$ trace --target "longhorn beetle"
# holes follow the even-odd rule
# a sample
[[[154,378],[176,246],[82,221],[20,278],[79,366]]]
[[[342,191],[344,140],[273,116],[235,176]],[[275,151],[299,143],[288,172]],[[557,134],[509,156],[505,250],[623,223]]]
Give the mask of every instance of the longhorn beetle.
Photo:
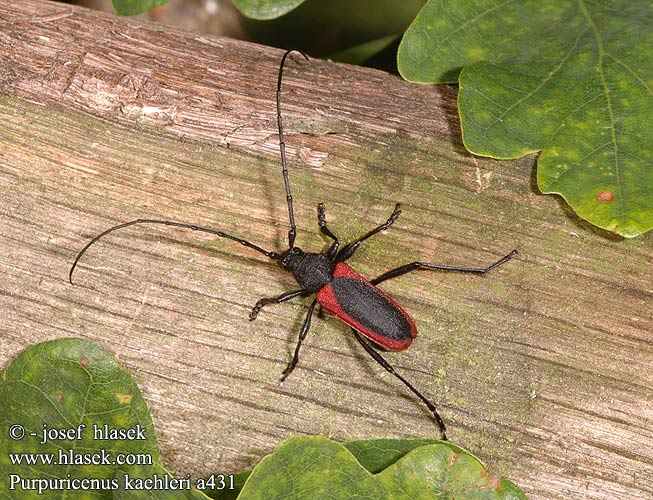
[[[254,250],[277,262],[282,269],[291,273],[300,286],[297,290],[288,291],[278,296],[261,298],[250,311],[249,319],[254,320],[265,305],[285,302],[296,297],[306,297],[315,295],[300,329],[298,341],[292,358],[282,373],[281,381],[290,374],[298,363],[300,348],[309,330],[313,313],[317,304],[347,324],[351,329],[355,338],[369,355],[386,370],[397,378],[425,404],[432,413],[438,425],[442,439],[446,441],[445,426],[434,404],[424,396],[380,355],[377,349],[386,349],[398,351],[406,349],[417,335],[415,324],[409,315],[391,298],[376,286],[381,283],[413,271],[425,269],[483,275],[510,260],[518,252],[513,251],[486,268],[459,267],[418,262],[409,263],[386,272],[374,279],[368,280],[356,272],[346,263],[354,254],[365,240],[390,227],[401,214],[398,203],[387,220],[356,240],[341,247],[339,240],[327,226],[324,203],[318,203],[317,215],[320,232],[333,242],[325,253],[305,252],[295,245],[296,229],[291,191],[286,160],[281,111],[281,89],[284,64],[290,53],[296,51],[309,61],[303,52],[291,48],[282,57],[278,75],[276,97],[277,119],[281,161],[289,218],[288,249],[280,253],[265,250],[257,245],[233,235],[221,231],[194,225],[167,220],[149,219],[138,219],[111,227],[90,240],[76,256],[69,273],[69,280],[72,285],[72,275],[80,259],[93,244],[111,232],[138,224],[160,224],[203,232],[234,241]]]

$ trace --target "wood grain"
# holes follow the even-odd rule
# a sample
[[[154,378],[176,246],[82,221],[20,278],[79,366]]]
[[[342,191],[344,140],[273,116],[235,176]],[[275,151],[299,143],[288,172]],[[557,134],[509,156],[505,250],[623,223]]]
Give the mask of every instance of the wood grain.
[[[276,132],[274,96],[280,50],[225,39],[211,38],[42,0],[0,3],[0,165],[1,367],[32,343],[71,335],[96,341],[131,370],[149,403],[166,465],[173,473],[202,475],[239,470],[256,462],[283,439],[298,434],[319,434],[342,440],[373,437],[437,436],[427,411],[358,348],[345,326],[332,318],[315,321],[296,372],[282,384],[277,380],[292,351],[307,301],[266,308],[254,323],[246,317],[256,300],[297,286],[275,264],[238,245],[181,230],[134,227],[106,238],[85,255],[71,287],[66,275],[77,251],[94,235],[112,225],[139,217],[160,217],[223,229],[270,249],[283,249],[287,227]],[[429,272],[413,273],[384,286],[412,314],[421,333],[409,350],[386,357],[440,407],[452,439],[519,484],[532,499],[649,499],[653,497],[653,299],[651,234],[632,241],[615,239],[578,220],[557,198],[539,195],[532,182],[534,158],[502,162],[469,156],[461,145],[453,88],[417,86],[378,71],[314,60],[308,63],[295,58],[288,66],[284,84],[283,107],[300,246],[311,251],[326,247],[317,230],[315,205],[324,200],[329,224],[343,239],[351,239],[387,218],[397,200],[405,205],[394,227],[364,245],[351,264],[370,277],[416,259],[442,264],[484,266],[516,247],[520,257],[484,278]]]

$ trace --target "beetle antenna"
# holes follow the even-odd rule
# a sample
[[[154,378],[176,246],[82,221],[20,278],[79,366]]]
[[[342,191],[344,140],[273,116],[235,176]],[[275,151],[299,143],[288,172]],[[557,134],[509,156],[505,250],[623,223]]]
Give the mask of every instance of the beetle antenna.
[[[72,276],[74,271],[80,259],[91,246],[106,235],[117,230],[138,224],[160,224],[194,230],[208,233],[237,242],[247,247],[255,250],[272,259],[276,260],[280,257],[278,253],[271,251],[267,251],[260,247],[245,240],[229,234],[216,230],[199,226],[166,220],[148,219],[137,219],[132,221],[120,224],[112,227],[104,231],[96,236],[87,243],[77,255],[69,271],[69,282],[73,285]]]
[[[296,49],[291,49],[285,52],[281,60],[278,76],[276,99],[277,111],[278,132],[282,167],[289,215],[290,229],[288,233],[289,249],[293,248],[296,235],[296,227],[294,217],[293,203],[290,186],[286,159],[281,110],[281,88],[284,64],[288,55],[293,52],[297,52],[303,56],[308,62],[308,56],[301,51]]]

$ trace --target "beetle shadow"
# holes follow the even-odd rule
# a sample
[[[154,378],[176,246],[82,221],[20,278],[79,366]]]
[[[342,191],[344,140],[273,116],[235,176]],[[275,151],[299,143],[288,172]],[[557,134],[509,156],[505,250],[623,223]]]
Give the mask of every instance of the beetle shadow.
[[[457,107],[458,87],[455,85],[448,84],[446,85],[437,85],[433,87],[436,94],[436,101],[440,103],[442,112],[444,116],[452,148],[456,153],[468,157],[474,156],[465,148],[462,137],[461,125]]]

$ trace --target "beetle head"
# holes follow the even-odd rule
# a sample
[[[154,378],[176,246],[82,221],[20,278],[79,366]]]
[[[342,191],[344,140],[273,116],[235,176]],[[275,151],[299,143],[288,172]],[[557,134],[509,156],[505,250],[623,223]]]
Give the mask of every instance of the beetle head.
[[[285,270],[292,272],[294,271],[302,260],[305,255],[304,251],[297,247],[292,247],[281,255],[279,261],[279,265]]]

